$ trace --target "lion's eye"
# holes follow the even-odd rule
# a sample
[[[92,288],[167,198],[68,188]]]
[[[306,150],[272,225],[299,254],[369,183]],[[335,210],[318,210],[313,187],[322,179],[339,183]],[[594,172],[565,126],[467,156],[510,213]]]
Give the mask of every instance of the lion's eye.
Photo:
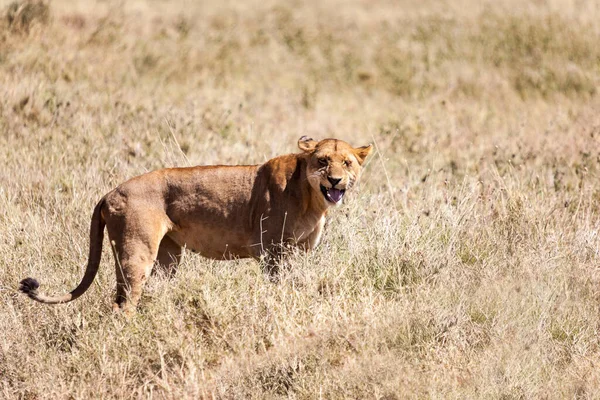
[[[327,166],[328,164],[328,160],[325,158],[320,158],[319,157],[318,162],[321,166]]]
[[[352,163],[352,161],[350,160],[344,160],[343,163],[345,166],[350,166]]]

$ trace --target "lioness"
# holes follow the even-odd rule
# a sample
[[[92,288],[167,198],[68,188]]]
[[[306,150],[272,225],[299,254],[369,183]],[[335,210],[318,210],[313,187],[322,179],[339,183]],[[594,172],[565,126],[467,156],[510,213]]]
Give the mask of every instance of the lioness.
[[[161,268],[172,272],[180,261],[184,247],[212,259],[228,259],[266,256],[270,274],[276,274],[283,244],[312,249],[319,243],[329,207],[340,204],[346,191],[353,187],[359,178],[362,165],[372,150],[372,145],[354,148],[344,141],[333,139],[318,141],[302,136],[297,143],[302,153],[285,155],[274,158],[261,165],[243,166],[204,166],[163,169],[132,178],[104,196],[95,207],[91,222],[89,260],[83,279],[73,291],[62,296],[50,297],[37,292],[39,284],[35,279],[27,278],[21,281],[19,289],[36,301],[50,304],[70,302],[80,296],[91,286],[99,267],[105,225],[115,254],[117,284],[114,308],[129,311],[134,310],[140,298],[143,286],[150,274],[156,260]]]

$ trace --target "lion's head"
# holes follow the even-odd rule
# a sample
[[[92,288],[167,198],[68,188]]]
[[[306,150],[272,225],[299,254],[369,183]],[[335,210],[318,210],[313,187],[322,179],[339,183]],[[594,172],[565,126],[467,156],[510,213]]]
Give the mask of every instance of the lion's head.
[[[346,191],[351,189],[360,176],[362,166],[366,158],[372,151],[372,145],[355,148],[343,141],[335,139],[326,139],[319,141],[303,136],[298,141],[298,147],[308,155],[307,174],[308,181],[315,190],[321,192],[328,205],[340,205]]]

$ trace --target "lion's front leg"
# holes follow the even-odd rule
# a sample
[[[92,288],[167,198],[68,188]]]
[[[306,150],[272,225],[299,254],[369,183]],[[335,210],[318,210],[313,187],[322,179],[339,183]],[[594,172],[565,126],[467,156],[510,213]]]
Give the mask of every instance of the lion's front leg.
[[[312,250],[317,247],[321,240],[325,224],[325,216],[321,217],[321,218],[313,231],[300,241],[298,242],[298,246],[306,251]]]
[[[279,281],[279,275],[285,256],[286,248],[285,244],[278,243],[269,245],[263,252],[260,257],[260,261],[263,272],[267,274],[268,278],[271,282],[275,283]]]
[[[289,236],[285,230],[285,218],[280,216],[272,215],[268,217],[261,217],[260,221],[256,223],[256,230],[253,237],[253,243],[254,257],[258,260],[263,271],[268,277],[271,282],[278,282],[280,269],[285,253],[285,238]]]

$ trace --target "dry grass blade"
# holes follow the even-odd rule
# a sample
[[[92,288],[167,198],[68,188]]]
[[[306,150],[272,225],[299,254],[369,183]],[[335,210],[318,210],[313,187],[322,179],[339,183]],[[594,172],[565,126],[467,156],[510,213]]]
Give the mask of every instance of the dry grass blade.
[[[6,10],[6,17],[10,31],[29,33],[30,30],[33,24],[38,23],[46,24],[49,20],[50,12],[49,6],[46,1],[38,0],[32,0],[30,1],[16,2],[11,3]]]

